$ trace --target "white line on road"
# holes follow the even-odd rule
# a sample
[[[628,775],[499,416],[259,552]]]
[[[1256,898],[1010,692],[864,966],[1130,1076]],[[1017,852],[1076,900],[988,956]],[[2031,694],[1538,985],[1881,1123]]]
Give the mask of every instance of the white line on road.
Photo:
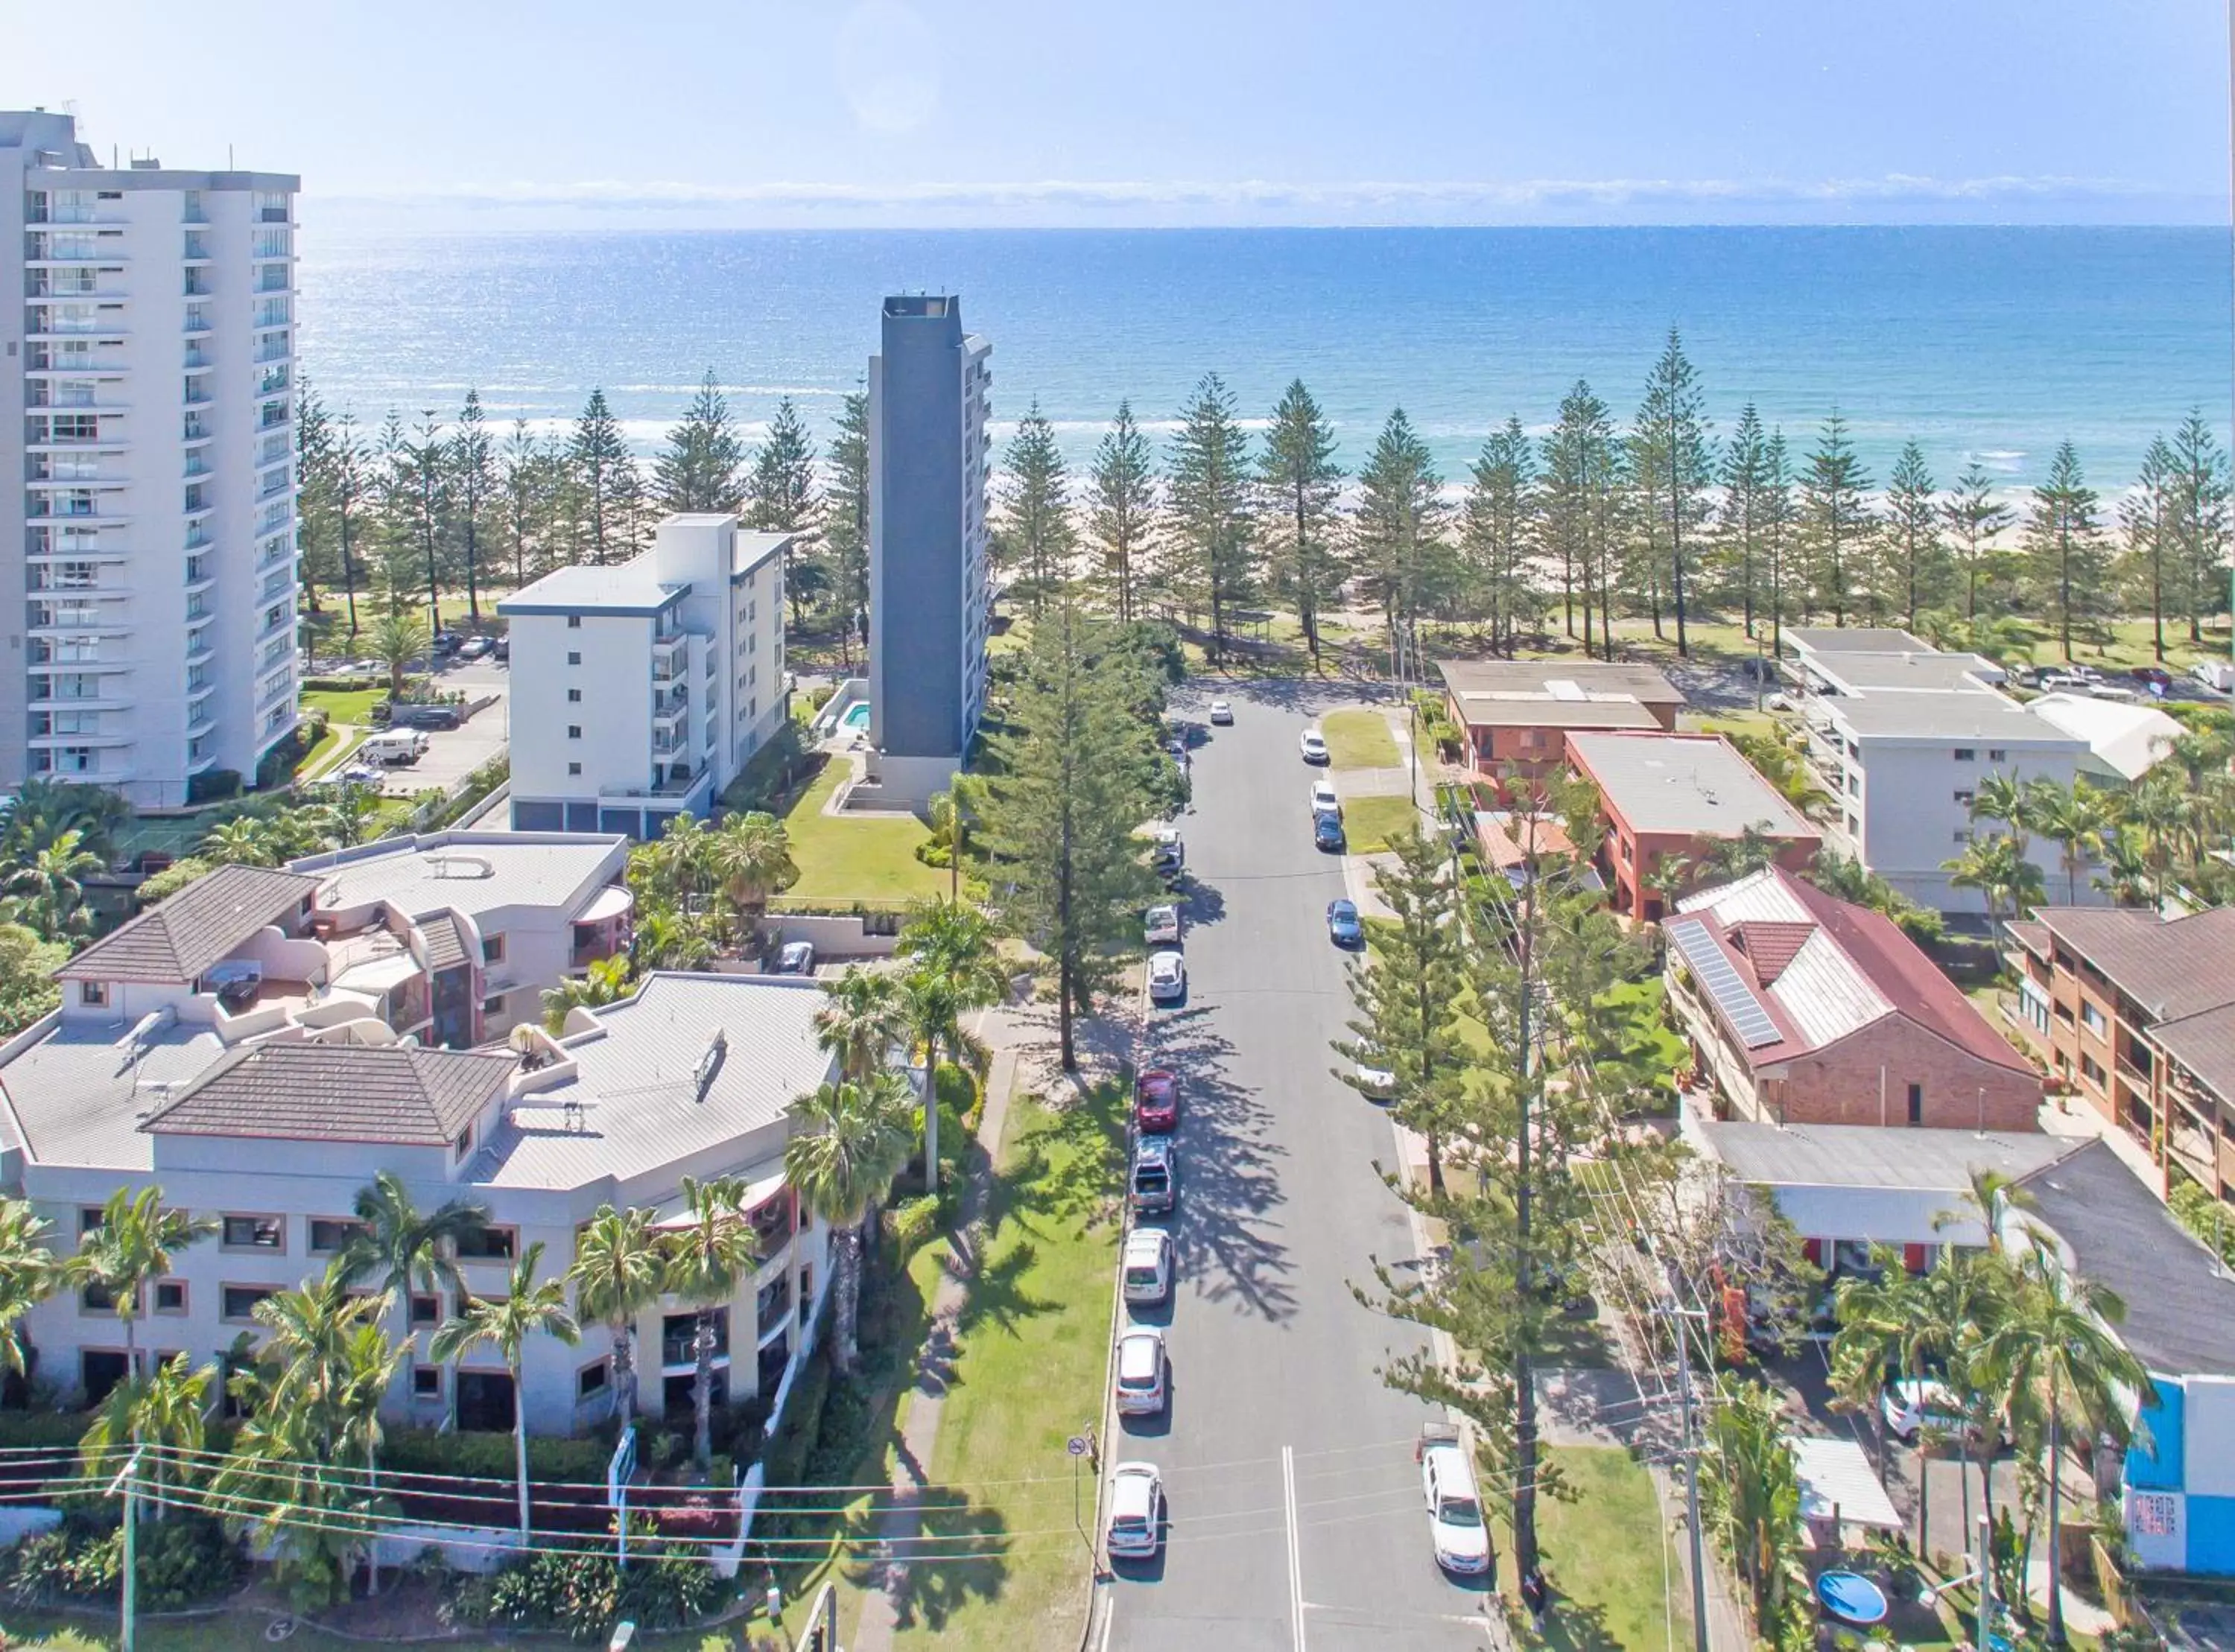
[[[1283,1446],[1281,1453],[1293,1643],[1295,1652],[1305,1652],[1304,1606],[1301,1586],[1299,1527],[1292,1446]]]

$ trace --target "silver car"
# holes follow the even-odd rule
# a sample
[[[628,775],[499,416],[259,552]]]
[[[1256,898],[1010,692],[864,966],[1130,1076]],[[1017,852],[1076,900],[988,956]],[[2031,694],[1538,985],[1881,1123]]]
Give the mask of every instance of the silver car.
[[[1120,1338],[1115,1381],[1115,1405],[1119,1415],[1156,1415],[1164,1411],[1168,1399],[1168,1364],[1163,1333],[1156,1329],[1137,1328],[1128,1331]]]

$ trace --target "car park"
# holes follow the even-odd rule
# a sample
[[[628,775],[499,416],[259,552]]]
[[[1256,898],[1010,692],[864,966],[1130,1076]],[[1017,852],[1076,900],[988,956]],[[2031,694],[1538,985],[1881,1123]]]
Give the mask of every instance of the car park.
[[[1175,1274],[1173,1245],[1170,1235],[1160,1228],[1136,1228],[1127,1236],[1123,1254],[1123,1297],[1129,1305],[1155,1305],[1165,1302],[1170,1295]]]
[[[1176,1147],[1169,1136],[1144,1136],[1137,1141],[1128,1179],[1128,1200],[1136,1214],[1162,1214],[1176,1208],[1179,1172]]]
[[[1182,938],[1182,923],[1179,910],[1175,904],[1161,904],[1149,909],[1144,917],[1144,944],[1151,947],[1179,945]]]
[[[1332,780],[1322,779],[1314,783],[1310,789],[1309,799],[1310,812],[1315,815],[1324,813],[1334,813],[1339,816],[1341,812],[1340,800]]]
[[[1366,935],[1357,904],[1347,898],[1338,898],[1328,904],[1326,916],[1330,938],[1335,945],[1348,948],[1362,944]]]
[[[1231,725],[1234,721],[1234,713],[1230,703],[1224,700],[1214,700],[1209,707],[1209,722],[1214,725],[1223,726]]]
[[[1300,750],[1304,761],[1313,764],[1325,764],[1330,761],[1328,749],[1323,735],[1318,728],[1307,728],[1300,736]]]
[[[1316,847],[1323,852],[1341,852],[1347,844],[1340,818],[1332,814],[1321,814],[1314,817],[1314,841]]]
[[[770,974],[812,976],[815,969],[815,950],[811,943],[802,941],[786,944],[780,947],[776,961],[770,968]]]
[[[1445,1425],[1432,1425],[1423,1432],[1416,1453],[1420,1464],[1424,1497],[1429,1518],[1432,1550],[1437,1564],[1449,1574],[1468,1577],[1485,1577],[1492,1569],[1489,1532],[1465,1448],[1456,1429]]]
[[[1169,1368],[1163,1336],[1160,1331],[1150,1328],[1129,1329],[1119,1339],[1115,1378],[1115,1408],[1120,1416],[1154,1416],[1165,1411],[1169,1394]]]
[[[1183,957],[1176,951],[1163,950],[1152,954],[1149,961],[1147,982],[1149,996],[1152,1002],[1161,1003],[1176,1002],[1184,997],[1186,988],[1186,975]]]
[[[1123,1461],[1115,1466],[1109,1490],[1110,1517],[1105,1536],[1105,1548],[1112,1558],[1153,1558],[1162,1544],[1165,1505],[1159,1472],[1154,1465],[1139,1461]]]
[[[1178,1075],[1168,1069],[1156,1068],[1142,1072],[1136,1080],[1134,1119],[1137,1129],[1144,1133],[1168,1133],[1176,1128],[1180,1107]]]

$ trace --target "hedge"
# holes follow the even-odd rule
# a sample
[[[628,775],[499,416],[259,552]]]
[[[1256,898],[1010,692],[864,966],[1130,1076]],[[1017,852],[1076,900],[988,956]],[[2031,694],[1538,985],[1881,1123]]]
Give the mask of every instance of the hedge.
[[[391,1472],[512,1481],[517,1472],[514,1438],[510,1432],[463,1431],[438,1432],[425,1428],[395,1428],[385,1432],[380,1452],[382,1466]],[[570,1438],[530,1436],[528,1442],[529,1474],[531,1480],[565,1484],[598,1484],[604,1480],[613,1447],[611,1440],[599,1437]]]

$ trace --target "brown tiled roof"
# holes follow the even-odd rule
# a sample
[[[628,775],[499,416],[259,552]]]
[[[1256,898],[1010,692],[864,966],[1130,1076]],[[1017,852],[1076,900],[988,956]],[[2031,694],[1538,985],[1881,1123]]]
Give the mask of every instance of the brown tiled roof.
[[[426,939],[426,969],[432,975],[467,962],[468,953],[461,919],[453,912],[447,910],[431,914],[422,914],[416,919]]]
[[[145,1122],[143,1130],[161,1133],[432,1146],[449,1145],[486,1104],[501,1094],[517,1062],[509,1055],[464,1053],[405,1047],[276,1041],[246,1047],[224,1058]]]
[[[1733,927],[1728,933],[1733,944],[1751,963],[1756,980],[1764,989],[1773,984],[1817,930],[1814,924],[1749,919]]]
[[[2050,939],[2048,929],[2038,921],[2011,919],[2005,922],[2004,927],[2010,938],[2027,951],[2045,959],[2050,956]]]
[[[316,892],[317,878],[273,869],[225,865],[211,872],[82,950],[57,972],[56,978],[174,984],[192,982],[260,930],[279,921]]]
[[[2215,908],[2167,921],[2147,911],[2095,907],[2043,907],[2035,916],[2059,941],[2093,965],[2155,1020],[2179,1019],[2235,1001],[2235,908]]]
[[[2226,1004],[2153,1027],[2149,1039],[2196,1080],[2224,1100],[2235,1103],[2235,1004]]]

